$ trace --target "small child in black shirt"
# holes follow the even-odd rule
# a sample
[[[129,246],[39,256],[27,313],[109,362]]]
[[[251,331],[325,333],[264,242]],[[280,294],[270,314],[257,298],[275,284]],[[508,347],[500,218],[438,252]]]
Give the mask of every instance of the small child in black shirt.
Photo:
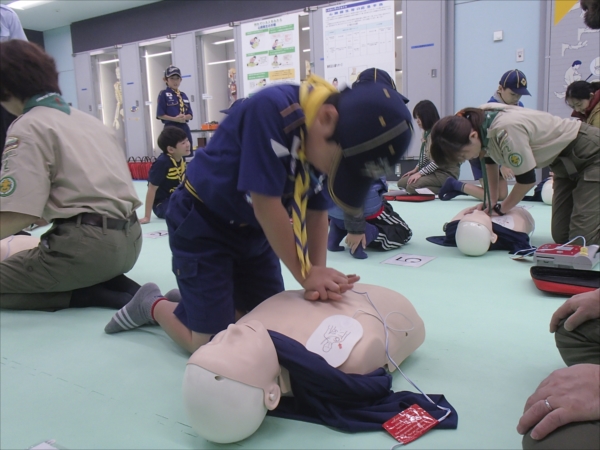
[[[159,147],[163,152],[153,164],[150,170],[148,180],[148,189],[145,202],[145,216],[139,220],[141,224],[149,223],[151,219],[151,211],[159,218],[164,218],[168,205],[170,196],[181,182],[185,173],[186,164],[183,157],[190,154],[190,142],[186,133],[182,129],[175,127],[165,127],[159,136],[157,141]]]

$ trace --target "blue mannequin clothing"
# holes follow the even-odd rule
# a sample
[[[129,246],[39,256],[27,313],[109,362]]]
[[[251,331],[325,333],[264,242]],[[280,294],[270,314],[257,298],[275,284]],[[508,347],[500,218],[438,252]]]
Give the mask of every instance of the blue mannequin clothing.
[[[269,331],[277,353],[279,364],[289,371],[293,397],[282,397],[276,409],[268,411],[268,415],[330,426],[339,430],[350,432],[382,430],[382,424],[413,404],[417,404],[438,420],[446,414],[445,410],[439,409],[422,395],[407,391],[395,392],[391,391],[393,377],[382,368],[365,375],[347,374],[331,366],[320,356],[307,350],[302,344],[280,333]],[[442,395],[428,395],[432,400],[443,407],[451,409],[452,413],[443,421],[435,426],[439,429],[457,429],[458,417],[456,411]]]

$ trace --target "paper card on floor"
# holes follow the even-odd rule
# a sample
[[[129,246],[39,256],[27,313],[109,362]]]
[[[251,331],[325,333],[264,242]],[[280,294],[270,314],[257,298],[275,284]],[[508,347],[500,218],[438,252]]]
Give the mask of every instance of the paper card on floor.
[[[169,235],[167,230],[160,230],[152,232],[143,234],[143,236],[144,238],[155,239]]]
[[[418,255],[406,254],[401,253],[382,262],[385,264],[398,265],[403,266],[416,267],[420,267],[429,262],[435,259],[435,257]]]
[[[434,195],[436,194],[429,189],[427,188],[418,188],[414,190],[419,194],[426,195]]]

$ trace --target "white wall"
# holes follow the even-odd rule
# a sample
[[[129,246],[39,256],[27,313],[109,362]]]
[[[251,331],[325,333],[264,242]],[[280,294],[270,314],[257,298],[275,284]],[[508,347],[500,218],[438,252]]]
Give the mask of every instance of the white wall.
[[[72,104],[73,107],[78,107],[76,91],[74,65],[70,26],[66,26],[50,30],[44,32],[44,44],[46,52],[55,59],[59,76],[59,86],[66,102]]]
[[[543,99],[538,98],[539,86],[545,80],[539,68],[544,57],[541,53],[544,44],[540,42],[541,29],[545,28],[541,16],[541,0],[455,0],[455,69],[454,110],[457,111],[465,107],[476,107],[486,102],[495,92],[502,74],[511,69],[518,69],[526,75],[531,96],[523,96],[521,100],[527,108],[541,109]],[[467,162],[461,169],[460,179],[468,180],[473,179],[470,167]],[[525,57],[523,62],[516,62],[516,50],[523,47]],[[498,42],[493,41],[493,31],[503,31],[503,40]]]

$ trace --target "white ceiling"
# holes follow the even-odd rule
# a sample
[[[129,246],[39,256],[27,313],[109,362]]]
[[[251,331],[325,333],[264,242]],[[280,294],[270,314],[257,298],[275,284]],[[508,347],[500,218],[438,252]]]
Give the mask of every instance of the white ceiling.
[[[75,22],[112,13],[137,7],[156,2],[161,0],[102,0],[98,1],[90,0],[59,0],[45,3],[23,10],[15,10],[19,17],[22,24],[23,28],[39,31],[44,31],[68,25]],[[9,6],[15,0],[0,0],[1,3]]]

